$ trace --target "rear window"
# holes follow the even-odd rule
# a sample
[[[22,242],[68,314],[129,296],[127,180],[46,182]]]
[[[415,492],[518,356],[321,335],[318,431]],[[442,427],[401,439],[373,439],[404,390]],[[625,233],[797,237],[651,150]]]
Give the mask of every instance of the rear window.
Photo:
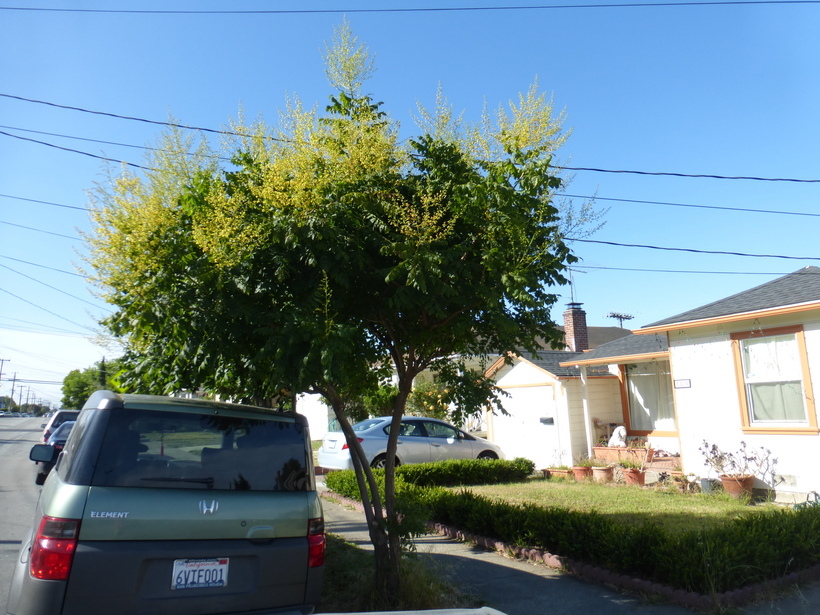
[[[367,430],[384,422],[384,418],[376,418],[374,419],[369,419],[356,424],[352,428],[355,432],[359,432]]]
[[[268,420],[174,412],[126,409],[112,412],[104,435],[100,454],[92,480],[94,486],[221,490],[274,491],[302,491],[310,489],[305,428],[299,423],[275,417]]]
[[[54,417],[51,422],[50,426],[52,430],[57,427],[68,421],[76,421],[80,411],[64,412],[66,411],[59,411]]]

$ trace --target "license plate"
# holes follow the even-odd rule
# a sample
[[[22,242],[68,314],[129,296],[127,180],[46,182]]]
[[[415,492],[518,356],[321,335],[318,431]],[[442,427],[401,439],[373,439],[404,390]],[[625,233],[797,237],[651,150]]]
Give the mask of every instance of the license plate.
[[[329,440],[326,445],[326,449],[332,451],[336,449],[337,441],[335,440]]]
[[[174,560],[171,588],[174,590],[199,588],[220,587],[227,587],[229,562],[229,558],[213,558],[211,559],[194,559]]]

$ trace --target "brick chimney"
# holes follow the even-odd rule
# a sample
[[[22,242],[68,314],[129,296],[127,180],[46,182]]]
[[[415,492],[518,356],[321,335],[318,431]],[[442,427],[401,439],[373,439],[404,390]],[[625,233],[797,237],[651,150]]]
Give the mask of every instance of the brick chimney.
[[[568,309],[563,314],[564,322],[565,343],[570,351],[580,352],[589,349],[588,333],[586,321],[586,312],[580,308],[582,304],[573,302],[567,304]]]

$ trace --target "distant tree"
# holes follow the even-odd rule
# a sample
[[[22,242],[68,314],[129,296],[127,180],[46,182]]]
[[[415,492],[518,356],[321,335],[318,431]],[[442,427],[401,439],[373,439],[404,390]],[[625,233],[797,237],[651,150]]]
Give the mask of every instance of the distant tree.
[[[122,360],[113,360],[106,363],[104,359],[88,368],[72,370],[63,380],[62,391],[63,395],[62,402],[62,407],[68,409],[81,409],[92,393],[100,389],[105,388],[119,392],[123,391],[117,379],[117,373],[122,364]]]
[[[451,398],[457,413],[470,414],[499,401],[493,382],[467,364],[473,358],[524,350],[537,353],[542,340],[558,344],[563,337],[550,318],[554,285],[563,284],[566,264],[576,261],[563,241],[560,214],[551,199],[563,186],[550,162],[563,138],[560,121],[552,116],[552,106],[534,86],[498,118],[474,128],[462,128],[443,104],[424,117],[421,136],[400,141],[397,126],[360,87],[373,68],[369,56],[344,23],[325,57],[331,84],[338,90],[323,116],[292,102],[278,129],[235,122],[230,131],[240,135],[229,149],[230,169],[217,168],[218,156],[171,130],[152,155],[142,178],[124,173],[101,187],[93,214],[94,232],[89,238],[93,273],[106,298],[118,311],[103,324],[127,345],[123,383],[154,393],[201,387],[223,397],[275,407],[301,392],[320,393],[332,407],[350,446],[376,557],[376,587],[385,607],[397,597],[401,550],[406,534],[396,507],[394,465],[400,423],[416,376],[429,369]],[[351,424],[352,415],[375,397],[391,372],[397,382],[386,413],[391,416],[383,499]]]

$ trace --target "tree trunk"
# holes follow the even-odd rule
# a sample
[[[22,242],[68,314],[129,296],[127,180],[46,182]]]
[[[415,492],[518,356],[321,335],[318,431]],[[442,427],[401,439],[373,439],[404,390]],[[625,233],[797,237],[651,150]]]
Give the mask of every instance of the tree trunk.
[[[363,506],[370,539],[374,549],[374,586],[378,608],[391,609],[397,604],[401,561],[400,540],[395,529],[388,533],[388,527],[395,527],[395,523],[389,523],[384,514],[384,510],[376,481],[357,436],[344,413],[344,406],[341,398],[332,389],[327,396],[343,431],[350,451]],[[394,500],[394,483],[392,473],[386,469],[386,482],[389,475]],[[388,519],[392,510],[395,519],[394,501],[388,506]],[[396,447],[394,443],[393,454],[394,459]],[[384,500],[389,501],[390,497],[386,495]]]

